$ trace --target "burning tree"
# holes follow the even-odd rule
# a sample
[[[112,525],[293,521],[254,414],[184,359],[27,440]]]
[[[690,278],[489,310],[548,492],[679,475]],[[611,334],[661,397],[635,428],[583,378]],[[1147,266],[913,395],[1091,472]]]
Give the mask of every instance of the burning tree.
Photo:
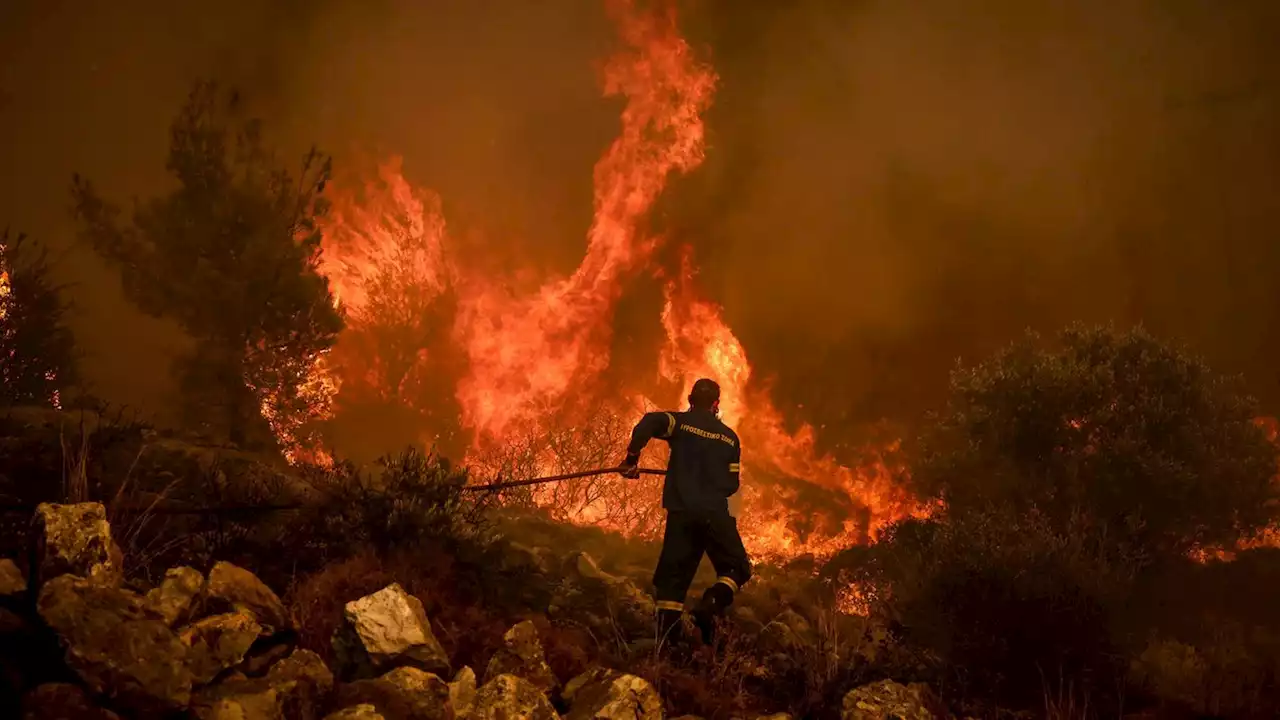
[[[166,168],[179,185],[171,192],[136,205],[129,221],[121,222],[119,209],[102,198],[88,180],[76,175],[72,187],[74,213],[81,226],[80,239],[120,270],[127,295],[144,313],[176,320],[196,341],[195,350],[178,363],[184,413],[191,424],[209,427],[238,444],[269,444],[273,436],[291,444],[332,392],[309,381],[312,369],[334,342],[343,322],[332,300],[327,279],[316,271],[320,250],[319,220],[328,209],[323,193],[330,174],[330,160],[312,147],[296,174],[284,168],[263,142],[261,121],[247,116],[236,92],[225,93],[211,82],[196,85],[171,127],[171,139]]]
[[[27,236],[21,233],[13,236],[6,230],[0,233],[0,379],[4,380],[0,400],[6,404],[49,404],[60,407],[62,392],[75,383],[77,376],[74,337],[64,322],[67,306],[59,287],[51,279],[47,247],[27,243]]]

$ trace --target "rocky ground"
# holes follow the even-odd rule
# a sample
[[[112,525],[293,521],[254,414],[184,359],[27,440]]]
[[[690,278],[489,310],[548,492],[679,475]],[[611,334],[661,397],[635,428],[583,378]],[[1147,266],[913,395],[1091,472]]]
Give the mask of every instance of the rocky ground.
[[[664,701],[655,685],[640,675],[602,666],[590,667],[573,677],[557,677],[547,659],[537,623],[527,619],[511,626],[483,667],[457,667],[438,638],[422,601],[395,582],[343,604],[331,640],[330,662],[299,644],[299,622],[278,595],[251,572],[228,562],[216,562],[206,572],[190,567],[172,567],[154,587],[125,577],[123,558],[100,503],[42,504],[35,512],[29,555],[0,561],[0,657],[9,710],[28,719],[150,717],[333,719],[420,718],[637,720],[664,717]],[[561,575],[546,609],[550,617],[574,618],[596,633],[614,633],[632,658],[655,657],[652,642],[644,643],[643,628],[652,628],[652,600],[631,580],[606,571],[585,551],[559,559],[546,549],[516,545],[510,560]],[[884,681],[851,689],[842,699],[839,718],[943,718],[925,687]],[[756,625],[757,641],[783,649],[815,641],[810,623],[795,610],[762,624],[746,605],[737,613],[737,625]]]

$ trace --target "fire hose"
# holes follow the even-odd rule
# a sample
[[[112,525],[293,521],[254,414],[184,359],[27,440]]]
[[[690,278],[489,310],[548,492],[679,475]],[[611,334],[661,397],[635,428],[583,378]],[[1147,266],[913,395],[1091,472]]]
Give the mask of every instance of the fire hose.
[[[272,512],[303,509],[307,505],[295,503],[270,505],[191,508],[187,507],[165,507],[154,504],[140,508],[114,507],[113,511],[120,512],[165,515],[251,515]],[[622,472],[622,467],[594,469],[564,474],[522,480],[463,486],[462,491],[496,491],[511,488],[535,485]],[[30,513],[35,511],[36,505],[22,503],[12,504],[0,503],[0,515],[14,511]],[[667,470],[650,468],[640,468],[638,472],[642,475],[665,475]]]
[[[601,468],[570,473],[515,481],[498,482],[482,485],[471,485],[462,487],[463,491],[471,491],[498,490],[542,484],[622,472],[624,468],[620,467]],[[644,475],[665,475],[667,470],[651,468],[639,468],[639,474]]]

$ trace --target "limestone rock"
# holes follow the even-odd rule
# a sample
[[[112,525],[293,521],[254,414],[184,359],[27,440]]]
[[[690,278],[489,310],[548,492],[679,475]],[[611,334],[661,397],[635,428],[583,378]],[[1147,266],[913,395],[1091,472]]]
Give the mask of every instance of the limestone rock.
[[[581,578],[591,579],[604,581],[614,579],[613,576],[601,569],[598,564],[592,556],[585,552],[577,552],[571,558],[574,570],[577,576]]]
[[[108,585],[119,585],[123,578],[123,555],[113,540],[105,509],[100,503],[61,504],[42,503],[37,507],[34,520],[35,556],[32,571],[36,586],[66,573],[90,579]]]
[[[295,650],[295,646],[291,643],[276,643],[250,649],[249,655],[235,668],[248,677],[260,677],[266,674],[276,663],[292,654]]]
[[[84,690],[76,685],[65,683],[50,683],[36,686],[23,697],[22,720],[120,720],[118,714],[97,706]]]
[[[275,665],[265,677],[231,679],[200,691],[192,703],[192,713],[202,720],[245,720],[261,718],[265,720],[315,720],[321,717],[321,710],[333,686],[333,678],[321,659],[313,652],[300,650]]]
[[[344,611],[344,622],[335,635],[333,642],[341,676],[348,678],[368,678],[397,666],[412,666],[434,674],[448,676],[450,665],[447,655],[433,634],[421,601],[409,594],[396,582],[377,592],[346,604]]]
[[[250,615],[262,626],[264,635],[273,635],[295,628],[291,618],[279,596],[249,571],[227,562],[218,562],[211,570],[204,588],[204,593],[207,610],[212,613],[243,612]]]
[[[199,598],[205,582],[204,576],[198,571],[189,567],[176,567],[166,571],[164,578],[159,586],[147,592],[145,599],[148,608],[172,627],[189,622],[195,615]]]
[[[603,610],[602,626],[592,628],[599,631],[613,633],[619,625],[629,637],[642,637],[652,635],[654,614],[656,610],[653,598],[629,579],[612,575],[602,570],[592,557],[583,551],[570,555],[565,567],[568,584],[551,603],[551,614],[581,616],[586,609]]]
[[[272,665],[264,679],[276,689],[282,700],[286,717],[313,720],[320,717],[320,712],[334,688],[334,678],[332,673],[319,655],[309,650],[302,649],[295,651],[287,657]]]
[[[884,680],[851,690],[843,699],[841,720],[882,720],[893,716],[901,720],[936,720],[942,716],[935,712],[936,701],[926,685],[919,683],[904,685],[891,680]]]
[[[200,720],[285,720],[283,701],[276,689],[263,682],[241,681],[218,685],[198,694],[191,708],[191,714]]]
[[[508,674],[495,677],[484,684],[477,692],[476,701],[471,717],[472,720],[559,720],[559,715],[546,696],[533,684],[517,676]]]
[[[517,675],[530,682],[545,693],[550,693],[560,684],[546,661],[543,648],[536,628],[531,621],[523,621],[510,628],[503,638],[504,646],[492,656],[486,670],[485,676],[486,680],[505,674]]]
[[[548,561],[548,551],[541,548],[532,548],[517,542],[510,542],[503,557],[503,563],[505,567],[512,570],[533,572],[546,574],[551,569],[551,565]]]
[[[336,697],[338,704],[348,706],[362,704],[372,705],[382,714],[400,720],[452,720],[454,715],[450,702],[450,687],[437,676],[414,667],[399,667],[375,679],[364,679],[339,687]]]
[[[40,616],[59,638],[64,648],[67,664],[85,683],[92,692],[114,698],[121,707],[143,715],[181,708],[189,702],[193,678],[186,664],[187,647],[169,627],[146,611],[141,598],[133,593],[70,575],[64,575],[46,582],[39,595],[37,607]]]
[[[0,600],[20,597],[27,591],[27,581],[20,569],[11,559],[0,559]]]
[[[253,617],[243,612],[231,612],[205,618],[182,629],[178,635],[188,648],[188,664],[196,684],[201,685],[210,682],[223,671],[240,663],[262,632],[262,628]]]
[[[477,678],[473,670],[469,667],[462,667],[449,685],[449,695],[451,704],[457,717],[461,719],[470,716],[475,704],[477,691]]]
[[[342,709],[326,716],[323,720],[386,720],[385,716],[378,712],[376,708],[371,704],[365,703]]]
[[[663,720],[663,701],[654,688],[645,680],[636,676],[602,668],[595,668],[573,679],[565,688],[564,697],[571,707],[565,720]]]

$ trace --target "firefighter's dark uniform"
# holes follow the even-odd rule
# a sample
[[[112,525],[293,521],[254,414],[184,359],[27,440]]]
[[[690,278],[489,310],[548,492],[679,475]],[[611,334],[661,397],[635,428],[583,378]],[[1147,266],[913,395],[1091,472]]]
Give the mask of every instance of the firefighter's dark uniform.
[[[709,557],[718,576],[716,586],[708,590],[699,609],[704,615],[718,613],[732,603],[733,596],[751,577],[751,565],[737,528],[736,519],[729,514],[728,497],[738,491],[741,450],[739,437],[710,410],[693,408],[686,412],[654,412],[646,414],[635,427],[627,452],[626,464],[635,465],[645,445],[654,438],[666,441],[671,448],[663,493],[663,507],[668,510],[662,551],[653,579],[659,616],[674,614],[677,619],[704,553]],[[704,636],[709,638],[709,618],[698,617]]]

